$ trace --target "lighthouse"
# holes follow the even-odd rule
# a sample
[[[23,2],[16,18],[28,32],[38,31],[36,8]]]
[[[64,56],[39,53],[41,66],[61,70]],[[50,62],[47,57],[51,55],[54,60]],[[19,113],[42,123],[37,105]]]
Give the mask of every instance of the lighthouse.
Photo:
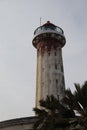
[[[60,101],[64,96],[65,88],[64,71],[63,66],[62,51],[62,47],[65,45],[66,41],[64,34],[64,31],[59,27],[55,25],[49,21],[46,21],[48,22],[39,27],[34,31],[34,36],[32,41],[33,45],[37,50],[37,67],[36,84],[36,107],[39,107],[39,101],[42,99],[46,99],[47,96],[51,96],[52,95],[56,97],[60,97],[59,98]]]

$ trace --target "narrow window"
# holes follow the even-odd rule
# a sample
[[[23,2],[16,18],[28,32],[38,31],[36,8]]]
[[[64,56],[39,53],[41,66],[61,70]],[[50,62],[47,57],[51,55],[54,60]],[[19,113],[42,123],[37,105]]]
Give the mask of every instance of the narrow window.
[[[51,84],[51,80],[49,78],[49,84]]]
[[[44,72],[44,67],[42,67],[42,72]]]
[[[55,51],[55,55],[56,57],[56,53]]]
[[[61,66],[61,70],[63,73],[63,66]]]
[[[56,85],[58,85],[58,79],[56,79]]]
[[[48,56],[50,56],[50,52],[48,52]]]
[[[55,64],[55,69],[57,69],[57,64]]]
[[[59,93],[58,90],[58,79],[56,79],[56,87],[57,95]]]

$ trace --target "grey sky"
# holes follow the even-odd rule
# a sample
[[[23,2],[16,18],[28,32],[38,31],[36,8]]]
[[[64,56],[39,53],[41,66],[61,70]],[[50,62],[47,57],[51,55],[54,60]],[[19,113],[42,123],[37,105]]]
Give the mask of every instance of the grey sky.
[[[70,87],[73,91],[74,89],[74,83],[83,83],[86,79],[87,81],[87,0],[0,0],[0,120],[5,120],[9,119],[29,116],[34,115],[32,111],[33,106],[34,108],[35,100],[35,94],[36,72],[36,51],[32,45],[33,32],[40,24],[40,17],[42,17],[42,24],[43,24],[48,20],[49,20],[55,24],[63,29],[65,33],[66,41],[67,41],[65,46],[63,49],[63,54],[64,68],[65,76],[66,88]]]

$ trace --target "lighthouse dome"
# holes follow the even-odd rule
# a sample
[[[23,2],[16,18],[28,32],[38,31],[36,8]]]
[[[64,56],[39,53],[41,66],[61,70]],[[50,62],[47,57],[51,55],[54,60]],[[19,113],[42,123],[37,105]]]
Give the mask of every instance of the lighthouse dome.
[[[64,34],[63,30],[59,27],[53,24],[49,21],[46,21],[48,22],[39,27],[34,31],[34,35],[37,35],[43,33],[49,33],[47,32],[51,33],[53,32],[56,33],[60,33],[58,34],[63,35]]]
[[[65,45],[66,41],[63,30],[59,27],[55,25],[49,21],[46,21],[48,22],[39,27],[34,31],[34,35],[33,40],[32,42],[35,47],[37,48],[37,46],[38,42],[42,40],[43,39],[48,38],[52,38],[53,40],[53,38],[61,43],[61,47],[63,47]]]

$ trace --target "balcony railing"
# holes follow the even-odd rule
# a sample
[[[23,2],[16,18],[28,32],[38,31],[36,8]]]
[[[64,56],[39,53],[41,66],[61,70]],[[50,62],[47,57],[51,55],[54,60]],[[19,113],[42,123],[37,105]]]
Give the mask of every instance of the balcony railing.
[[[37,35],[41,33],[44,33],[47,32],[45,33],[49,32],[58,33],[63,35],[64,33],[62,29],[56,26],[51,26],[53,25],[49,26],[41,26],[37,28],[34,32],[34,35]]]

